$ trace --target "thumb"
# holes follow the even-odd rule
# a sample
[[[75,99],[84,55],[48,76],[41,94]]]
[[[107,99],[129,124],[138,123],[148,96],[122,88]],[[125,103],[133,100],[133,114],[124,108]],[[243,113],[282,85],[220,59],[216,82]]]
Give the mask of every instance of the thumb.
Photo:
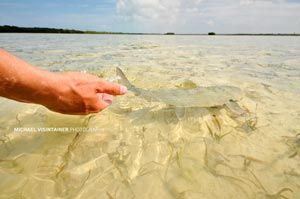
[[[113,96],[105,93],[97,93],[98,100],[97,111],[98,112],[104,109],[110,105],[112,104]]]

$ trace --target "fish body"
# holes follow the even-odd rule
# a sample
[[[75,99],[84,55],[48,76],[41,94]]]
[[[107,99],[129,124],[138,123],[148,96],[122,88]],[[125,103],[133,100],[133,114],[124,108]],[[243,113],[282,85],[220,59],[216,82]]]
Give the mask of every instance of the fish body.
[[[224,105],[227,103],[237,101],[242,98],[242,93],[240,88],[231,86],[219,86],[201,87],[197,87],[189,89],[163,89],[151,91],[138,88],[131,83],[129,81],[121,69],[116,67],[117,74],[121,79],[121,83],[127,86],[128,90],[132,91],[137,95],[145,98],[150,101],[157,101],[162,102],[168,105],[174,106],[179,108],[198,107],[214,107]]]

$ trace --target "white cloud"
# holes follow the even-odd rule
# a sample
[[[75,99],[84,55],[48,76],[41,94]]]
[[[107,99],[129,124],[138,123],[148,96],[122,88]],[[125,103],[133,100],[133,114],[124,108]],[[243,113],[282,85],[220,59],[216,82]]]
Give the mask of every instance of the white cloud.
[[[144,32],[162,32],[173,31],[183,33],[205,33],[209,31],[213,31],[225,33],[244,32],[300,32],[300,3],[291,3],[286,0],[199,0],[117,0],[117,12],[120,19],[132,25],[133,29]]]
[[[173,31],[181,27],[185,23],[186,19],[183,15],[191,13],[200,14],[197,7],[202,0],[117,0],[117,12],[121,18],[125,21],[130,21],[137,24],[140,28],[147,31],[160,32],[169,31]]]

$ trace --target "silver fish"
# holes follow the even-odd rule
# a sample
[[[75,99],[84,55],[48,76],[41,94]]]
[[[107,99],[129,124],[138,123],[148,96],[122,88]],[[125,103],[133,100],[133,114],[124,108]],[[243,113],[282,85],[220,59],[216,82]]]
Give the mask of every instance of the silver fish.
[[[178,108],[199,107],[215,107],[224,105],[228,104],[229,108],[234,107],[232,104],[236,101],[240,100],[242,97],[242,92],[240,88],[231,86],[217,86],[203,87],[199,87],[188,89],[164,89],[152,91],[145,90],[138,88],[129,82],[129,81],[121,69],[117,67],[116,69],[117,75],[121,77],[120,83],[124,84],[128,89],[133,92],[137,95],[142,97],[150,101],[158,101]]]

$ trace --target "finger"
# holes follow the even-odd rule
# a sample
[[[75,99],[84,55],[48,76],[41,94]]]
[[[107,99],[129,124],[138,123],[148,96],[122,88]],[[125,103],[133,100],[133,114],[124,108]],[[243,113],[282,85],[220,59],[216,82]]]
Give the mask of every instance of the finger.
[[[98,101],[97,106],[95,111],[98,112],[99,112],[106,108],[110,105],[112,104],[113,96],[105,93],[97,93]]]
[[[108,82],[104,81],[100,81],[97,88],[97,92],[110,94],[111,95],[122,95],[126,93],[127,92],[127,88],[125,86],[118,84]]]
[[[112,105],[113,97],[113,96],[109,94],[103,93],[102,98],[102,100],[106,103],[110,105],[111,103]]]

